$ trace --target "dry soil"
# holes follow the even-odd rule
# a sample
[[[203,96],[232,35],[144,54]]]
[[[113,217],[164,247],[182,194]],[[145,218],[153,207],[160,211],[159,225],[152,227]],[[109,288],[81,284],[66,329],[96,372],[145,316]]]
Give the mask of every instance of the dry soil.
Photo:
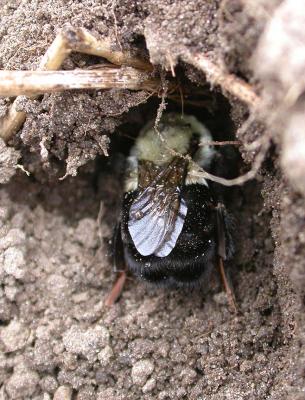
[[[205,53],[217,64],[250,83],[260,96],[265,105],[259,114],[216,86],[209,88],[206,109],[185,102],[186,111],[195,113],[209,126],[215,138],[224,140],[236,136],[245,144],[269,135],[272,144],[257,178],[238,189],[233,189],[229,206],[235,218],[237,255],[231,264],[231,275],[240,311],[238,315],[230,314],[217,273],[206,284],[206,290],[176,291],[148,287],[130,276],[120,301],[109,309],[102,304],[116,276],[112,270],[110,241],[117,216],[122,188],[121,153],[126,153],[129,144],[126,135],[134,137],[145,120],[156,116],[160,99],[142,91],[89,91],[48,94],[37,100],[22,99],[19,106],[28,113],[25,124],[9,144],[1,144],[0,239],[0,399],[69,400],[114,400],[159,399],[222,400],[305,399],[304,382],[305,339],[304,298],[305,266],[304,232],[305,226],[304,198],[293,180],[289,180],[281,163],[284,129],[276,111],[282,97],[281,81],[272,78],[277,68],[268,73],[258,66],[268,52],[263,38],[271,20],[280,14],[281,7],[294,2],[266,1],[130,0],[105,1],[93,0],[0,0],[0,69],[30,69],[35,67],[63,24],[88,28],[95,36],[111,36],[115,45],[149,57],[161,69],[173,61],[178,75],[195,93],[202,87],[207,88],[204,74],[181,61],[186,50]],[[94,57],[74,53],[64,64],[63,69],[88,66],[101,61]],[[252,167],[253,154],[241,147],[240,173]],[[5,115],[11,100],[3,97],[0,101],[0,116]],[[168,100],[168,109],[181,110],[181,104]],[[110,143],[109,160],[102,156],[102,147]],[[251,115],[245,129],[239,129]],[[17,164],[30,172],[29,177]]]

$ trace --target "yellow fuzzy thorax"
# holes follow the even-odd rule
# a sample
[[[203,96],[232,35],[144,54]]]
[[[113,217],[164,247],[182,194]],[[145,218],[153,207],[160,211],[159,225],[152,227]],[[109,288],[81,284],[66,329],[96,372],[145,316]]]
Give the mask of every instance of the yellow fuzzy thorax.
[[[135,149],[135,154],[139,160],[146,160],[151,161],[158,165],[162,165],[171,161],[174,152],[184,155],[188,153],[191,136],[194,132],[189,116],[182,117],[181,115],[172,113],[164,115],[159,124],[158,129],[160,133],[157,132],[151,122],[143,128],[136,143]]]
[[[158,126],[159,133],[155,131],[154,121],[150,121],[141,131],[132,149],[128,158],[127,176],[125,183],[125,191],[127,192],[138,189],[138,160],[145,160],[150,161],[157,165],[161,166],[170,163],[176,153],[183,155],[188,154],[191,140],[193,134],[198,134],[200,144],[198,150],[193,156],[194,163],[189,163],[185,184],[193,184],[197,183],[207,185],[206,180],[198,175],[200,167],[204,168],[208,166],[215,152],[213,146],[207,145],[203,145],[203,143],[212,140],[211,135],[207,128],[195,117],[190,115],[181,116],[181,114],[173,113],[164,114]]]

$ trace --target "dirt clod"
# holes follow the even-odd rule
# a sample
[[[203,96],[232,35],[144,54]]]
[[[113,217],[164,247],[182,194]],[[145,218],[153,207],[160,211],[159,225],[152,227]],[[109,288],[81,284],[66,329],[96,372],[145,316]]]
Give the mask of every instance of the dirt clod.
[[[12,148],[6,146],[3,140],[0,137],[0,184],[2,184],[8,182],[12,176],[16,173],[16,166],[18,161],[20,157],[20,153]]]
[[[154,365],[150,360],[146,359],[147,360],[142,360],[138,361],[133,365],[131,373],[132,379],[134,384],[141,386],[143,386],[147,379],[152,373],[154,369]]]
[[[33,396],[36,390],[37,386],[39,382],[39,376],[36,372],[29,369],[24,365],[20,365],[15,367],[13,373],[9,379],[6,385],[6,390],[8,394],[12,399],[16,399],[29,397]]]
[[[72,388],[67,386],[60,386],[56,391],[54,394],[53,400],[71,400],[72,398]]]
[[[7,327],[2,328],[0,332],[0,338],[3,343],[6,352],[13,352],[17,350],[22,349],[26,344],[28,340],[29,336],[29,331],[21,322],[16,320],[12,320]]]
[[[19,400],[88,400],[165,400],[169,399],[250,400],[293,400],[304,398],[305,323],[304,312],[305,281],[304,132],[304,4],[290,0],[228,1],[150,0],[138,1],[62,0],[0,0],[0,69],[37,69],[40,59],[63,26],[85,27],[97,38],[111,38],[114,50],[123,48],[155,64],[157,76],[162,70],[168,70],[167,79],[176,74],[180,93],[169,93],[163,104],[169,111],[193,113],[210,129],[215,140],[241,140],[240,155],[237,167],[228,149],[228,172],[237,168],[238,175],[248,171],[260,151],[260,143],[268,143],[269,150],[256,179],[230,191],[228,207],[235,221],[235,256],[228,266],[239,311],[238,315],[231,315],[217,272],[199,289],[170,291],[163,288],[149,287],[129,276],[120,300],[111,308],[105,308],[104,300],[115,280],[111,255],[112,233],[118,217],[122,192],[123,159],[143,125],[157,115],[161,93],[124,90],[73,91],[55,94],[46,94],[35,100],[19,98],[17,107],[27,113],[26,121],[18,133],[6,144],[0,140],[0,197],[0,384],[0,398]],[[211,83],[205,75],[183,56],[203,53],[228,79],[228,73],[245,82],[257,98],[257,108],[249,107],[222,87]],[[93,56],[73,53],[63,64],[62,69],[86,68],[106,61]],[[0,99],[0,119],[9,111],[11,99]]]
[[[109,333],[107,329],[101,326],[98,326],[94,328],[90,328],[85,331],[81,330],[75,326],[73,326],[65,334],[63,338],[63,343],[65,347],[68,352],[81,355],[89,360],[90,359],[92,360],[96,358],[99,350],[104,348],[104,346],[108,344],[109,340]]]

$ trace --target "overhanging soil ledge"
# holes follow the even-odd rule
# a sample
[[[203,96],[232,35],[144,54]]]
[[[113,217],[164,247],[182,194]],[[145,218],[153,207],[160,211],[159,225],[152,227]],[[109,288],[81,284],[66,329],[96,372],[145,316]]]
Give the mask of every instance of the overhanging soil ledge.
[[[241,313],[235,316],[229,312],[219,279],[215,275],[207,293],[154,289],[130,278],[119,302],[109,310],[102,303],[114,280],[111,261],[111,239],[122,188],[119,152],[124,152],[145,120],[156,117],[160,99],[144,91],[121,90],[69,92],[44,96],[37,100],[22,100],[20,106],[28,113],[25,124],[8,146],[1,147],[1,180],[5,182],[0,191],[0,399],[114,399],[212,399],[303,399],[304,377],[304,233],[304,199],[291,175],[286,175],[281,159],[284,144],[284,123],[263,113],[259,115],[218,86],[209,87],[203,73],[182,61],[184,49],[208,54],[211,60],[250,84],[261,97],[263,104],[278,103],[282,87],[257,71],[257,47],[268,24],[281,2],[260,0],[256,6],[236,0],[203,2],[178,0],[141,1],[119,0],[113,3],[97,1],[0,1],[0,69],[30,69],[35,67],[63,24],[85,27],[97,36],[110,36],[124,48],[148,56],[153,64],[169,68],[172,62],[178,75],[194,92],[185,103],[185,111],[194,113],[205,121],[218,140],[237,138],[245,144],[270,135],[272,144],[257,178],[232,191],[230,207],[237,222],[237,254],[231,266],[232,279]],[[100,60],[91,56],[73,54],[63,65],[64,70],[97,64]],[[241,173],[250,168],[254,154],[241,148]],[[181,110],[180,100],[168,98],[168,110]],[[0,102],[0,117],[7,112],[11,100],[2,98]],[[101,143],[107,145],[110,138],[109,161],[102,154]],[[203,97],[193,95],[203,88],[207,91]],[[248,120],[247,129],[238,129]],[[18,164],[30,172],[29,178]],[[66,172],[72,176],[59,180]]]

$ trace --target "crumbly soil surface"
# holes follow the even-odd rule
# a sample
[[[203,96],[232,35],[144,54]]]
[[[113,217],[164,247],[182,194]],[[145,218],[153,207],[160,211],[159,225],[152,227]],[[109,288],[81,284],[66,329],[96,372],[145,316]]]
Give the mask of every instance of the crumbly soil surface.
[[[202,117],[218,140],[236,137],[245,144],[269,134],[273,141],[258,177],[232,192],[229,207],[236,221],[236,255],[229,268],[239,310],[237,315],[230,313],[218,274],[214,273],[203,289],[178,291],[149,287],[130,276],[120,300],[111,308],[105,307],[104,300],[115,279],[111,258],[111,240],[119,209],[122,186],[121,153],[128,151],[124,135],[134,136],[146,120],[156,116],[160,99],[142,91],[87,91],[45,95],[37,100],[20,99],[20,108],[28,113],[23,127],[8,145],[0,143],[0,249],[0,399],[70,400],[168,399],[213,400],[304,399],[305,324],[304,311],[305,256],[304,241],[305,221],[304,200],[295,177],[287,176],[281,157],[287,138],[282,124],[262,113],[258,116],[239,101],[215,86],[209,93],[208,111],[185,104],[186,110]],[[195,88],[206,87],[205,75],[180,60],[185,50],[206,53],[214,62],[251,83],[266,105],[278,104],[284,86],[273,77],[277,70],[268,73],[257,66],[267,50],[262,38],[270,20],[281,6],[280,1],[249,1],[147,0],[143,1],[53,0],[0,0],[0,69],[30,69],[35,67],[63,24],[85,27],[98,37],[111,36],[115,45],[147,57],[161,69],[173,63],[184,81]],[[74,53],[63,65],[64,69],[83,68],[100,62],[94,57]],[[242,147],[240,173],[250,168],[254,156]],[[0,101],[0,118],[7,112],[11,100],[3,97]],[[169,102],[169,109],[181,110],[181,105]],[[103,154],[103,148],[110,143],[108,159]],[[250,116],[247,129],[238,130]]]

